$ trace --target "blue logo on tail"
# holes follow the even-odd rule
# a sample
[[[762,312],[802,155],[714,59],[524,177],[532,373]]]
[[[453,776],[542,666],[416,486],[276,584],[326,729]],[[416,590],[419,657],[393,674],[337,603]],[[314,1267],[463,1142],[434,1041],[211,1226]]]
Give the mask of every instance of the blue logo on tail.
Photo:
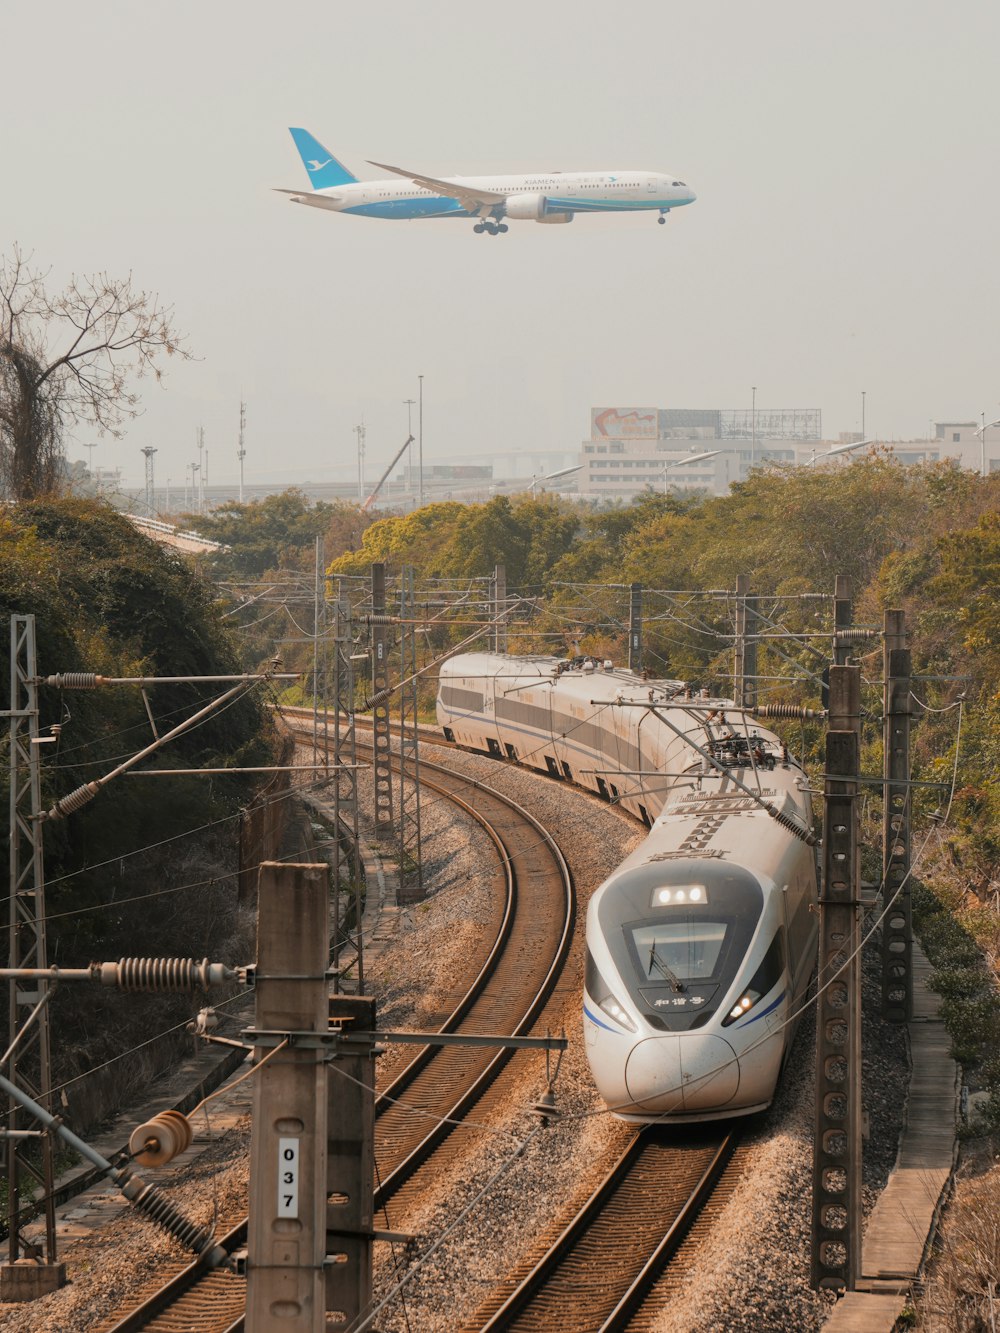
[[[307,131],[301,128],[290,128],[290,132],[309,176],[313,188],[319,190],[346,184],[356,183],[357,178]]]

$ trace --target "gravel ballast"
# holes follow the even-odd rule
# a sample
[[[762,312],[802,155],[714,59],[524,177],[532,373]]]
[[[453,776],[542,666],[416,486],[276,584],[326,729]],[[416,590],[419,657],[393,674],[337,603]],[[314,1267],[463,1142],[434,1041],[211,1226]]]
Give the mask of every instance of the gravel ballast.
[[[580,1014],[585,909],[591,892],[646,835],[639,824],[569,786],[490,759],[428,748],[427,755],[476,776],[528,807],[555,836],[570,863],[579,899],[574,946],[557,994],[569,1042],[554,1088],[561,1117],[545,1129],[531,1108],[547,1086],[544,1054],[523,1059],[474,1149],[429,1185],[405,1217],[389,1212],[388,1227],[415,1233],[417,1241],[408,1254],[380,1243],[376,1248],[376,1294],[380,1300],[392,1286],[394,1264],[420,1264],[405,1289],[406,1313],[397,1298],[380,1312],[374,1326],[387,1333],[453,1333],[529,1249],[534,1238],[581,1203],[633,1131],[602,1110],[583,1053]],[[819,1329],[830,1305],[808,1287],[812,1127],[813,1032],[810,1009],[802,1025],[784,1082],[770,1113],[753,1121],[747,1171],[707,1242],[688,1292],[660,1315],[656,1333],[705,1333],[741,1328],[758,1332]],[[481,870],[496,855],[484,834],[438,797],[423,804],[425,882],[431,896],[402,915],[398,937],[365,964],[370,990],[377,996],[380,1027],[433,1026],[465,983],[468,955],[490,913],[489,897],[496,877]],[[158,1264],[180,1253],[174,1244],[132,1213],[124,1213],[77,1257],[66,1247],[73,1285],[27,1308],[0,1307],[1,1326],[16,1333],[84,1333],[148,1279]],[[865,1205],[870,1208],[894,1161],[906,1080],[904,1034],[865,1017],[865,1087],[872,1134],[865,1148]],[[170,1192],[197,1217],[211,1216],[212,1200],[239,1199],[246,1188],[246,1124],[215,1144],[212,1157]],[[866,964],[866,1014],[878,1013],[877,969]],[[363,775],[358,788],[364,807],[371,809]],[[397,1056],[390,1052],[380,1078]]]

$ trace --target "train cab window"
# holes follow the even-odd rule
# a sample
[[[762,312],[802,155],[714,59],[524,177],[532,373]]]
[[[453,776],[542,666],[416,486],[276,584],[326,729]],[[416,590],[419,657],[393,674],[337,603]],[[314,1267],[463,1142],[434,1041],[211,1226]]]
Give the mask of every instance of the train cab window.
[[[711,978],[715,973],[727,930],[726,920],[664,920],[632,927],[632,942],[644,979],[650,981],[666,981],[674,985]]]

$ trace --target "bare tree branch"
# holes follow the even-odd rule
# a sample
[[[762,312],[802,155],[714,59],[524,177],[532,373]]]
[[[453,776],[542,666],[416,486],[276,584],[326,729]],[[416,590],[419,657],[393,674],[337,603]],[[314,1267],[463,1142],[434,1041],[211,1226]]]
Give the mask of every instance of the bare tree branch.
[[[173,326],[173,309],[160,303],[159,295],[134,288],[132,275],[114,279],[105,272],[78,278],[74,275],[63,292],[51,297],[44,286],[48,274],[35,268],[16,244],[10,256],[0,261],[0,489],[16,500],[51,492],[57,485],[64,433],[75,424],[93,424],[101,434],[121,435],[125,422],[139,414],[139,399],[128,383],[149,373],[160,383],[163,357],[191,358]]]

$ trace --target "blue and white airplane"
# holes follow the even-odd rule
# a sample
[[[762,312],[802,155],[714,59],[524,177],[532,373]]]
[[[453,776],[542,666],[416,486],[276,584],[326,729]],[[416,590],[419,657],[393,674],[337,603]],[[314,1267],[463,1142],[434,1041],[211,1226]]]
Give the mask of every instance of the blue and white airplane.
[[[475,218],[474,232],[494,235],[508,231],[507,219],[553,224],[570,223],[577,213],[657,211],[661,225],[671,209],[692,203],[697,196],[684,182],[668,174],[644,171],[541,173],[487,177],[437,178],[381,163],[370,164],[393,174],[391,179],[360,181],[304,128],[289,129],[309,176],[313,191],[278,190],[291,196],[292,202],[343,213],[390,219],[438,218],[443,217]],[[408,181],[404,187],[397,178]]]

